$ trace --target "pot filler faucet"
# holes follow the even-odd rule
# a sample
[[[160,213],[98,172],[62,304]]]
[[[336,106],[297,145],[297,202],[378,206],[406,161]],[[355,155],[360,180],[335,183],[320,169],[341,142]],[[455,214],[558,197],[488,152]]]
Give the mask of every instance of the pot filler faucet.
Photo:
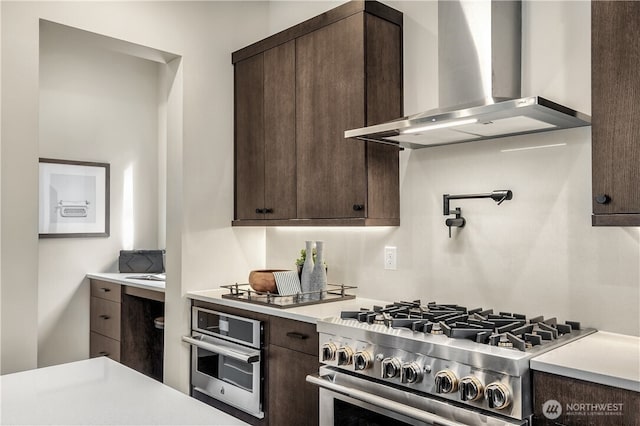
[[[511,200],[513,195],[511,190],[495,190],[490,193],[474,194],[459,194],[457,195],[443,194],[444,215],[447,216],[455,213],[455,218],[448,218],[445,220],[445,224],[449,229],[449,238],[451,238],[451,227],[457,227],[461,228],[465,226],[466,222],[465,218],[461,216],[461,208],[457,207],[453,210],[450,210],[450,200],[457,199],[466,199],[489,198],[493,199],[499,205],[506,200]]]

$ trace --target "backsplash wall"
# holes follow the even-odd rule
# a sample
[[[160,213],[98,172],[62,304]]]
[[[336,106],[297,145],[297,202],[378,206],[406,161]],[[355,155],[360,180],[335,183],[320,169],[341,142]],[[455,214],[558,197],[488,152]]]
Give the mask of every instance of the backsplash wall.
[[[636,228],[591,227],[591,128],[578,129],[401,152],[401,226],[396,228],[266,228],[266,267],[291,268],[306,239],[325,241],[330,281],[357,285],[360,296],[382,300],[415,299],[489,307],[532,315],[556,316],[561,320],[575,320],[599,329],[640,336],[640,230]],[[523,10],[523,96],[542,95],[590,115],[590,2],[524,2]],[[437,11],[437,2],[386,2],[404,13],[405,115],[437,107]],[[462,230],[454,229],[450,240],[442,211],[442,194],[488,192],[496,189],[512,189],[514,198],[498,206],[490,200],[464,200],[452,203],[451,207],[461,207],[468,224]],[[383,250],[386,245],[397,247],[397,271],[383,270]],[[272,20],[287,13],[277,3],[271,4]],[[281,28],[274,20],[272,31],[284,28],[296,19],[289,17]],[[321,12],[331,7],[311,2]]]

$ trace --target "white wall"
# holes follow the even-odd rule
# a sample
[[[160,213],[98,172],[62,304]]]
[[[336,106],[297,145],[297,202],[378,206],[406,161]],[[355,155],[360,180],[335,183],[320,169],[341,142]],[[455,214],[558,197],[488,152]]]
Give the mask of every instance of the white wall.
[[[179,151],[168,151],[167,192],[167,264],[175,269],[168,271],[166,313],[165,382],[183,390],[187,390],[189,370],[188,348],[180,342],[179,336],[188,332],[187,301],[182,296],[185,290],[209,288],[244,278],[247,271],[264,265],[264,229],[232,229],[230,225],[233,214],[233,69],[231,65],[231,52],[265,36],[267,4],[261,2],[0,2],[2,23],[2,135],[1,168],[2,269],[1,368],[3,373],[37,367],[39,317],[52,316],[51,312],[40,312],[38,299],[47,296],[39,294],[38,278],[37,197],[37,161],[39,154],[39,20],[43,19],[179,55],[183,60],[168,74],[177,75],[181,102],[170,99],[165,107],[179,117],[166,127],[170,138],[181,139]],[[78,280],[64,284],[66,293],[78,285]],[[79,326],[88,330],[88,314]],[[72,274],[81,274],[80,265]],[[172,249],[170,239],[178,240]]]
[[[117,272],[117,255],[120,249],[160,249],[158,238],[158,219],[165,206],[158,203],[158,159],[159,141],[158,137],[159,71],[160,64],[77,41],[84,36],[82,31],[58,31],[55,25],[43,24],[40,33],[40,52],[39,155],[44,158],[104,162],[110,164],[110,238],[56,238],[39,240],[38,327],[38,366],[46,366],[88,357],[89,334],[87,326],[89,287],[85,278],[87,271],[102,271]]]
[[[640,336],[640,231],[636,228],[595,228],[591,226],[591,128],[580,128],[565,131],[401,152],[401,226],[397,228],[356,229],[305,229],[267,228],[267,267],[291,268],[306,239],[324,240],[330,281],[357,285],[359,295],[382,300],[413,299],[489,307],[532,315],[558,316],[604,330]],[[523,8],[523,96],[542,95],[590,115],[590,3],[586,1],[554,2],[527,1]],[[411,114],[437,107],[437,6],[436,2],[388,1],[389,5],[404,12],[404,70],[405,114]],[[512,189],[515,197],[499,206],[489,200],[467,200],[453,203],[451,207],[461,207],[468,224],[449,240],[442,213],[442,194],[488,192],[496,189]],[[282,3],[274,3],[271,8],[271,28],[280,28],[279,20],[286,24],[308,16]],[[383,246],[397,246],[398,270],[383,271]],[[330,8],[314,2],[314,14]]]

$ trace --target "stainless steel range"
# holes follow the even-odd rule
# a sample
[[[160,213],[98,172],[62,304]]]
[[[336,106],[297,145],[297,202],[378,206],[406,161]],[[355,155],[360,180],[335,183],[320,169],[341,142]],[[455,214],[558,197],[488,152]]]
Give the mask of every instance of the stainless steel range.
[[[306,380],[320,386],[320,425],[360,424],[351,421],[365,419],[365,424],[464,425],[526,425],[532,421],[532,384],[528,361],[535,356],[596,331],[592,329],[581,329],[580,323],[568,321],[561,323],[554,318],[527,318],[520,314],[431,303],[423,305],[418,301],[396,303],[353,312],[342,312],[340,317],[318,321],[320,340],[319,357],[323,364],[318,375],[308,376]]]

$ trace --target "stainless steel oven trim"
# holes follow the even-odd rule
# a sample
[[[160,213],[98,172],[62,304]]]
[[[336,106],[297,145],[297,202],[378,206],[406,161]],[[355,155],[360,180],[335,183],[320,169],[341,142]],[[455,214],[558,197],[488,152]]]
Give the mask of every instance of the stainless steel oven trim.
[[[198,332],[212,336],[219,336],[224,339],[244,345],[248,345],[258,349],[261,345],[261,330],[260,321],[212,310],[196,306],[192,306],[192,331]],[[236,320],[252,324],[252,341],[251,343],[235,338],[231,336],[214,333],[208,330],[199,328],[198,319],[198,312],[203,312],[216,315],[223,317],[236,319]]]
[[[321,367],[318,375],[307,375],[307,381],[321,388],[321,405],[324,406],[323,398],[343,395],[369,405],[381,408],[383,412],[395,413],[428,425],[432,424],[446,426],[454,426],[482,424],[488,426],[501,426],[528,425],[527,419],[520,421],[483,414],[475,410],[471,410],[429,397],[405,391],[340,372],[326,367]],[[321,415],[332,415],[325,410],[321,410]],[[322,392],[323,389],[330,392]]]
[[[182,340],[185,342],[203,349],[229,357],[248,364],[252,364],[260,361],[260,351],[255,350],[245,351],[244,348],[238,345],[228,343],[219,338],[209,337],[208,340],[214,340],[210,342],[202,340],[203,336],[196,336],[198,337],[182,336]]]

